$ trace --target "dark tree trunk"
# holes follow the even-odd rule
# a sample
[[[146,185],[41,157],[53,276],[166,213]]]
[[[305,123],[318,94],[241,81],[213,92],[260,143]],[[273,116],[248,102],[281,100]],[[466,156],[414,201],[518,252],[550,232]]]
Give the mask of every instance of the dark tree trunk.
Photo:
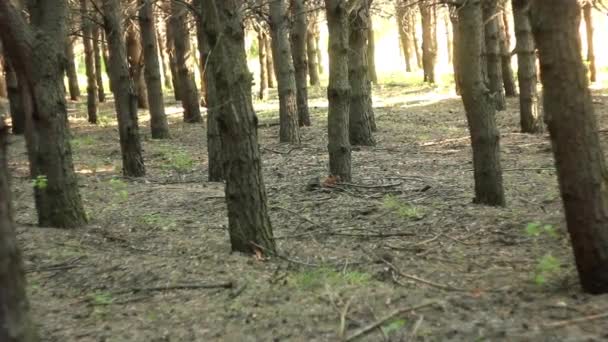
[[[139,133],[137,111],[137,97],[133,80],[130,76],[126,49],[126,45],[122,27],[122,22],[121,6],[119,0],[103,0],[104,25],[109,49],[110,49],[109,60],[110,81],[114,90],[116,108],[119,130],[123,170],[123,175],[130,177],[140,177],[145,175],[145,169]]]
[[[93,30],[93,47],[95,64],[97,89],[99,102],[105,102],[105,92],[102,75],[102,61],[100,45],[101,36],[101,32],[100,27],[96,25]]]
[[[485,32],[484,36],[485,40],[485,58],[489,89],[492,95],[497,110],[501,111],[506,109],[506,103],[503,85],[501,58],[500,54],[498,21],[499,17],[497,14],[497,0],[487,0],[483,2],[483,17]]]
[[[247,59],[244,47],[244,34],[241,14],[238,10],[238,0],[203,0],[203,11],[206,40],[215,52],[209,56],[209,68],[213,75],[217,98],[222,108],[222,115],[218,117],[224,153],[224,173],[226,181],[226,196],[228,211],[230,239],[232,250],[250,254],[276,254],[276,247],[273,237],[272,228],[267,208],[267,198],[263,179],[259,148],[257,141],[257,119],[253,109],[251,93],[251,76],[247,67]]]
[[[353,10],[348,20],[349,24],[348,72],[350,86],[351,90],[350,94],[349,115],[349,140],[351,145],[374,146],[375,142],[372,135],[371,120],[373,113],[371,94],[371,84],[368,71],[367,42],[370,18],[367,5],[363,4],[360,8]]]
[[[0,306],[2,310],[0,317],[0,341],[13,342],[31,342],[38,341],[36,329],[30,318],[29,309],[29,304],[26,293],[26,283],[21,254],[18,245],[13,217],[10,190],[7,154],[6,148],[7,144],[7,127],[0,120]]]
[[[349,108],[351,91],[349,81],[348,63],[349,37],[349,15],[346,8],[346,2],[339,0],[325,0],[326,15],[328,24],[329,66],[329,84],[327,90],[329,104],[328,113],[328,142],[330,175],[339,177],[340,181],[347,182],[351,181],[351,148],[349,140]]]
[[[267,75],[268,87],[271,88],[275,88],[275,67],[272,46],[272,39],[267,33],[266,37],[267,37],[266,41],[267,61],[267,68],[266,68],[268,73]]]
[[[32,28],[27,25],[24,18],[6,1],[0,1],[0,35],[15,71],[18,75],[21,98],[26,119],[26,143],[30,165],[31,177],[37,181],[34,191],[39,225],[63,228],[83,226],[87,221],[79,191],[72,160],[63,78],[65,62],[65,46],[56,42],[64,42],[67,35],[66,25],[67,19],[67,2],[60,0],[47,0],[43,2],[31,3],[29,9]]]
[[[126,47],[129,69],[129,73],[135,85],[138,109],[148,109],[148,96],[143,71],[144,65],[140,34],[136,29],[134,22],[128,20],[126,31]],[[135,11],[129,15],[131,16],[135,16]]]
[[[187,24],[188,10],[186,6],[182,3],[172,0],[171,6],[172,14],[170,20],[173,31],[173,35],[175,52],[176,68],[178,75],[180,97],[184,111],[183,120],[187,123],[195,123],[202,122],[202,118],[199,105],[200,100],[198,91],[196,86],[192,63],[190,58],[192,53]]]
[[[159,58],[157,47],[155,22],[154,17],[153,4],[152,0],[139,0],[139,23],[145,68],[144,69],[150,115],[150,125],[152,138],[157,139],[164,139],[169,138],[169,130],[164,105]]]
[[[298,121],[300,126],[311,126],[310,115],[308,105],[307,77],[308,73],[308,66],[306,46],[307,42],[307,15],[303,0],[291,0],[292,6],[292,12],[294,20],[292,28],[291,37],[293,58],[293,62],[295,70],[295,77],[297,96]]]
[[[313,20],[308,23],[306,38],[306,47],[308,67],[309,80],[310,86],[315,86],[320,84],[319,75],[319,70],[317,52],[316,42],[314,32],[314,27],[317,25],[316,20],[317,20],[316,15],[311,17]]]
[[[87,104],[88,122],[96,125],[97,121],[98,99],[96,74],[94,53],[93,46],[93,31],[92,26],[93,24],[89,18],[90,15],[88,7],[88,0],[80,0],[80,8],[82,24],[82,36],[85,58],[85,64],[87,80]]]
[[[518,80],[520,92],[519,98],[520,106],[520,117],[521,131],[524,133],[542,133],[544,127],[541,121],[538,105],[537,83],[536,52],[529,15],[530,0],[512,0],[515,34],[516,32],[516,47],[518,66]]]
[[[455,87],[455,91],[457,95],[461,95],[461,83],[459,54],[457,52],[461,43],[460,42],[460,31],[458,18],[457,7],[451,5],[449,9],[450,13],[449,15],[452,26],[452,35],[453,57],[452,63],[453,69]]]
[[[510,48],[510,37],[508,23],[506,20],[506,16],[502,15],[497,18],[499,32],[502,76],[505,94],[508,97],[516,97],[517,93],[511,59],[512,56]],[[504,14],[507,10],[507,6],[508,2],[505,0],[501,0],[500,3],[502,10],[500,11]]]
[[[25,120],[26,118],[23,105],[24,103],[25,97],[30,96],[24,92],[24,88],[19,86],[19,77],[9,61],[8,60],[8,53],[5,61],[6,79],[7,90],[9,102],[12,129],[11,130],[13,134],[20,135],[25,133]]]
[[[545,119],[549,129],[568,229],[571,239],[579,277],[584,291],[593,294],[608,293],[608,174],[599,140],[597,123],[582,57],[579,31],[580,19],[580,6],[577,0],[556,0],[552,1],[533,1],[530,12],[534,35],[538,47],[544,96]]]
[[[266,50],[267,42],[267,36],[264,28],[260,27],[257,30],[258,43],[259,53],[259,57],[260,71],[259,76],[260,80],[258,98],[261,100],[266,100],[268,97],[268,81],[267,58],[268,58],[267,54],[270,53]]]
[[[76,69],[74,52],[73,47],[73,43],[71,38],[67,36],[66,43],[66,75],[68,79],[68,87],[71,101],[77,101],[80,96],[80,91],[78,81],[78,77]]]
[[[586,34],[587,46],[587,59],[589,72],[590,82],[596,82],[596,63],[594,49],[594,33],[593,18],[592,14],[593,6],[591,2],[587,1],[583,7],[583,11],[584,17]]]
[[[436,11],[436,4],[431,0],[424,0],[419,2],[419,6],[422,19],[423,38],[422,47],[422,61],[424,76],[424,81],[433,84],[435,83],[435,67],[437,56]]]
[[[460,40],[458,48],[458,58],[461,70],[462,91],[462,98],[466,112],[471,138],[473,153],[473,161],[475,185],[475,203],[497,206],[505,206],[505,201],[500,160],[499,134],[495,120],[495,106],[483,80],[481,59],[483,44],[483,16],[480,2],[476,2],[464,0],[457,10],[460,33]]]
[[[170,67],[168,59],[166,55],[166,50],[164,42],[165,42],[159,28],[157,26],[156,36],[158,51],[162,67],[164,86],[167,89],[173,89],[172,79],[170,71]]]
[[[400,43],[403,54],[404,59],[407,73],[412,71],[411,62],[412,57],[411,54],[411,39],[409,25],[411,25],[410,20],[410,13],[411,9],[404,0],[397,0],[395,4],[395,9],[398,33],[399,33]]]
[[[367,42],[367,47],[366,45],[367,51],[368,75],[369,79],[374,85],[378,85],[378,78],[376,69],[375,54],[375,37],[373,27],[373,19],[371,13],[369,15],[369,21],[367,29],[367,35],[368,33]],[[371,0],[369,0],[369,4],[371,5]]]
[[[270,18],[272,49],[273,59],[275,63],[275,73],[278,87],[280,127],[279,132],[280,142],[284,142],[294,144],[299,144],[300,140],[296,83],[291,46],[289,38],[288,17],[288,8],[286,0],[276,0],[269,3]]]

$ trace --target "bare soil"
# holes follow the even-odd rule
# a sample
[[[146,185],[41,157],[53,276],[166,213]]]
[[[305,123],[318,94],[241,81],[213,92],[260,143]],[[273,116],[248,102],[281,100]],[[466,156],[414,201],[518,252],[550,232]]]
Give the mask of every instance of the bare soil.
[[[205,126],[182,123],[177,104],[170,102],[172,140],[150,140],[146,112],[141,115],[148,175],[140,180],[121,178],[118,135],[111,102],[102,105],[102,125],[87,125],[83,103],[70,103],[75,163],[91,224],[71,231],[37,227],[23,138],[11,137],[11,164],[18,235],[24,254],[32,308],[44,341],[333,341],[350,338],[367,341],[599,341],[608,340],[608,296],[590,296],[581,292],[567,236],[548,136],[519,134],[517,99],[509,99],[508,111],[498,113],[507,208],[493,208],[472,204],[473,189],[471,153],[465,116],[460,100],[445,89],[395,83],[375,87],[375,102],[378,127],[377,146],[353,149],[353,183],[332,188],[315,188],[308,185],[327,176],[326,106],[323,89],[312,89],[313,127],[302,129],[302,146],[278,144],[278,126],[267,125],[259,129],[271,218],[280,254],[266,260],[230,253],[222,183],[207,183]],[[606,90],[595,90],[595,101],[601,128],[608,127]],[[256,104],[262,123],[277,120],[277,100]],[[525,230],[535,221],[542,232],[537,236]]]

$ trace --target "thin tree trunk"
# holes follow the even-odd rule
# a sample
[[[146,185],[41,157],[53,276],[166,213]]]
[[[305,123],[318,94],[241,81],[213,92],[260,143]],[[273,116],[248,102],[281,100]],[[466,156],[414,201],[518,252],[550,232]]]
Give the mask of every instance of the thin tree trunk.
[[[317,18],[314,16],[312,21],[309,21],[306,38],[306,46],[308,66],[309,82],[311,86],[316,86],[320,84],[319,75],[319,70],[317,52],[316,42],[314,32],[314,28],[317,24],[316,22]]]
[[[457,10],[460,33],[460,40],[458,48],[458,58],[461,70],[462,90],[462,98],[466,112],[471,138],[473,153],[473,161],[475,185],[475,203],[497,206],[505,206],[505,200],[502,182],[502,172],[500,164],[500,157],[499,134],[495,120],[495,106],[490,95],[485,87],[482,76],[482,65],[481,60],[483,41],[483,16],[480,2],[476,2],[464,0]]]
[[[222,114],[219,118],[224,155],[224,172],[226,183],[225,187],[228,212],[230,238],[232,250],[250,254],[276,254],[276,247],[273,237],[272,228],[267,208],[267,198],[263,179],[259,148],[257,141],[257,121],[252,103],[251,90],[251,76],[247,67],[247,59],[244,47],[244,37],[241,14],[238,10],[238,0],[203,0],[203,12],[206,38],[214,53],[209,56],[209,68],[213,75],[217,98],[216,104],[220,104]]]
[[[325,0],[326,13],[329,35],[329,84],[327,90],[329,104],[328,113],[328,142],[330,175],[337,177],[344,182],[349,182],[351,178],[351,148],[349,140],[349,109],[351,88],[349,82],[348,61],[349,39],[349,15],[346,8],[346,2],[339,0]]]
[[[2,52],[1,45],[0,48],[0,97],[5,98],[9,97],[8,96],[6,80],[5,71],[5,63],[4,58]]]
[[[101,53],[103,60],[105,67],[106,65],[105,71],[108,78],[110,80],[109,63],[108,49],[106,45],[107,39],[104,31],[103,33],[102,31],[101,36],[102,36],[100,48],[101,48]],[[113,94],[114,91],[112,87],[112,83],[110,81],[109,86],[110,90]]]
[[[499,36],[497,8],[497,0],[487,0],[483,2],[483,16],[485,32],[484,36],[485,40],[485,56],[486,68],[489,84],[488,82],[489,89],[492,95],[497,110],[501,111],[506,109],[506,103],[503,85],[502,69],[499,42]]]
[[[586,1],[585,5],[583,6],[583,10],[585,25],[587,45],[587,59],[589,72],[590,82],[596,82],[596,62],[594,48],[594,31],[592,11],[593,9],[591,1]]]
[[[415,51],[416,61],[418,69],[423,69],[423,60],[421,48],[421,43],[420,45],[416,29],[416,27],[419,22],[417,13],[415,9],[410,10],[410,35],[412,38],[412,49]],[[425,0],[420,0],[423,1]]]
[[[297,100],[298,120],[300,126],[311,126],[310,115],[308,105],[307,77],[308,73],[308,64],[306,47],[307,41],[307,18],[306,9],[302,0],[291,0],[292,4],[292,12],[294,20],[292,28],[291,37],[293,57],[293,62],[295,70],[295,78],[297,94]]]
[[[266,37],[267,37],[266,41],[267,61],[267,69],[266,67],[268,74],[267,73],[268,86],[270,88],[275,88],[275,67],[273,53],[272,44],[272,40],[271,36],[267,34]]]
[[[453,54],[453,58],[452,62],[454,78],[455,88],[455,92],[457,95],[461,95],[461,85],[460,64],[458,51],[460,44],[460,31],[458,18],[457,7],[452,5],[451,4],[449,8],[450,14],[449,12],[450,19],[452,26],[452,38]]]
[[[38,341],[36,329],[30,317],[30,310],[26,292],[26,283],[21,253],[19,249],[13,217],[13,210],[11,202],[7,152],[6,147],[8,143],[7,139],[8,129],[0,120],[0,306],[3,312],[0,316],[0,340],[8,342],[31,342]]]
[[[275,73],[278,87],[279,99],[279,115],[280,127],[279,132],[280,142],[284,142],[294,144],[299,144],[300,140],[296,83],[291,46],[289,38],[288,19],[288,8],[286,0],[276,0],[271,2],[269,6],[270,10],[272,52],[275,65]]]
[[[521,131],[524,133],[542,133],[544,127],[541,121],[538,105],[537,82],[536,51],[529,16],[529,12],[530,0],[512,0],[515,34],[516,32],[516,47],[518,66],[518,80],[520,92],[519,98],[520,106],[520,119]]]
[[[153,139],[165,139],[169,137],[169,130],[164,105],[161,75],[160,71],[159,54],[157,49],[156,32],[154,16],[153,4],[152,0],[139,0],[139,24],[141,35],[141,44],[143,48],[143,55],[145,67],[144,73],[146,84],[150,116],[150,121],[151,135]]]
[[[435,83],[435,67],[437,56],[436,16],[436,5],[430,0],[419,1],[419,6],[422,19],[423,38],[422,47],[422,60],[424,76],[424,81],[433,84]]]
[[[109,60],[110,81],[113,85],[119,130],[123,170],[123,175],[130,177],[140,177],[145,175],[145,169],[139,133],[137,111],[137,97],[133,80],[130,76],[127,56],[125,39],[123,34],[121,8],[119,0],[103,0],[104,25],[109,49],[110,49]]]
[[[500,51],[501,59],[501,64],[502,78],[505,94],[508,97],[516,97],[517,93],[513,71],[511,63],[510,36],[508,30],[508,22],[504,21],[504,16],[501,15],[497,17],[498,26]],[[500,4],[501,6],[501,14],[507,11],[507,1],[501,0]]]
[[[8,59],[8,53],[5,62],[7,91],[8,95],[12,128],[11,130],[13,134],[20,135],[25,133],[25,118],[26,120],[24,105],[25,97],[30,96],[23,92],[24,88],[19,86],[19,77],[14,69]]]
[[[158,46],[157,46],[160,59],[161,63],[163,76],[164,86],[167,89],[173,89],[172,80],[168,58],[166,55],[166,51],[164,41],[165,41],[162,36],[159,28],[157,27],[156,35],[156,39]]]
[[[367,51],[368,75],[369,79],[374,85],[378,85],[378,79],[376,67],[375,56],[375,37],[373,27],[373,18],[370,12],[369,18],[369,22],[367,30],[368,37],[367,38]],[[369,0],[370,5],[372,0]]]
[[[83,43],[85,56],[85,64],[87,80],[87,104],[88,122],[96,125],[97,121],[98,99],[96,77],[95,62],[93,46],[93,33],[92,26],[93,24],[89,18],[90,15],[88,7],[88,0],[80,0],[80,8],[82,24]]]
[[[260,27],[257,29],[257,33],[259,52],[259,59],[260,69],[259,76],[260,80],[258,98],[261,100],[266,100],[268,97],[268,82],[267,57],[268,51],[266,50],[267,42],[267,38],[266,33],[264,28]]]
[[[140,34],[136,29],[134,21],[128,21],[126,31],[126,47],[129,69],[129,73],[136,87],[136,92],[138,108],[143,109],[148,109],[148,98],[143,69],[144,69],[144,64],[143,57]],[[128,16],[135,16],[135,11]]]
[[[196,86],[192,63],[190,58],[192,53],[187,24],[188,10],[184,4],[176,1],[172,0],[171,6],[172,14],[170,20],[172,26],[175,52],[176,68],[177,69],[181,100],[184,111],[183,120],[187,123],[195,123],[202,122],[202,117],[199,105],[200,100],[198,91]]]
[[[102,75],[102,60],[100,47],[101,33],[100,27],[96,25],[93,30],[93,46],[95,65],[96,75],[96,81],[98,94],[98,98],[99,102],[105,102],[105,92]]]
[[[175,55],[174,38],[174,31],[173,27],[172,20],[166,20],[166,50],[168,58],[169,65],[169,69],[171,73],[172,87],[174,91],[174,97],[176,101],[181,101],[181,83],[179,80],[179,74],[177,68],[177,63]],[[166,8],[170,13],[171,9],[170,4],[171,3],[167,2],[168,7]]]
[[[405,0],[397,0],[395,4],[395,9],[397,25],[401,48],[402,50],[406,68],[406,72],[412,72],[411,61],[411,39],[409,26],[410,24],[410,8],[406,6],[407,4]]]
[[[368,70],[367,42],[370,18],[369,12],[367,4],[363,4],[359,9],[353,10],[348,20],[349,24],[348,72],[350,86],[351,90],[350,94],[349,115],[349,140],[351,145],[374,146],[375,142],[372,135],[371,121],[373,116],[373,112],[371,94],[371,83]]]
[[[530,12],[534,36],[539,52],[541,75],[544,92],[543,97],[546,122],[548,126],[554,154],[560,190],[564,206],[567,225],[571,240],[579,276],[583,290],[588,293],[597,294],[608,293],[608,174],[598,134],[598,126],[582,56],[579,29],[581,17],[581,9],[577,0],[555,0],[551,1],[533,1]]]
[[[444,13],[443,18],[445,31],[446,39],[446,44],[447,54],[448,64],[452,64],[453,62],[453,43],[452,39],[453,35],[450,31],[450,24],[449,13],[447,9]]]
[[[76,69],[72,38],[68,37],[66,39],[66,52],[65,50],[66,58],[66,75],[68,79],[68,87],[71,101],[77,101],[80,96],[80,91],[78,81],[78,77]]]

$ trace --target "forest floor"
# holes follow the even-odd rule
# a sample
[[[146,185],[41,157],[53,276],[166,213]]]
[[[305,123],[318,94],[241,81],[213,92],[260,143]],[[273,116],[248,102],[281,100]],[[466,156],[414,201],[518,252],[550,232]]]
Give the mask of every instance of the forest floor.
[[[146,112],[141,117],[148,176],[141,179],[122,179],[118,135],[111,102],[102,105],[100,126],[86,124],[85,103],[70,103],[74,159],[91,224],[71,231],[37,227],[23,138],[12,136],[10,150],[18,237],[23,249],[33,311],[44,341],[335,341],[340,340],[389,341],[598,341],[608,339],[608,297],[582,294],[569,246],[548,136],[518,134],[518,99],[508,99],[508,110],[497,115],[501,133],[502,164],[508,207],[494,208],[473,204],[473,177],[467,125],[460,99],[447,89],[394,82],[375,87],[377,146],[353,149],[353,184],[310,190],[309,181],[327,176],[326,104],[323,89],[311,89],[313,126],[302,130],[302,146],[278,144],[278,126],[261,127],[259,131],[270,213],[280,255],[266,260],[230,253],[222,183],[207,183],[205,126],[182,123],[176,102],[169,103],[172,139],[163,141],[150,140]],[[608,90],[596,89],[593,97],[600,120],[602,143],[608,142]],[[277,120],[277,99],[256,105],[262,123]]]

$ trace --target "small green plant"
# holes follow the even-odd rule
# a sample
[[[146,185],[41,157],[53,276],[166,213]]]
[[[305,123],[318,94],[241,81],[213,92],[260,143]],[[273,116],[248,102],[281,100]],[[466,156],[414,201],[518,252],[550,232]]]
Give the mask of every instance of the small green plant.
[[[176,150],[172,147],[168,146],[162,146],[157,154],[164,162],[162,166],[164,169],[173,170],[179,173],[184,173],[188,172],[192,170],[195,164],[195,160],[190,157],[186,152]]]
[[[396,319],[388,323],[381,327],[381,328],[384,333],[384,334],[389,335],[394,332],[398,331],[402,328],[404,327],[407,322],[405,319]]]
[[[117,178],[112,178],[109,182],[109,183],[111,187],[122,200],[127,200],[128,198],[127,183]]]
[[[552,237],[558,237],[558,235],[555,229],[552,225],[548,224],[544,224],[544,225],[539,222],[532,222],[527,224],[525,231],[528,236],[534,237],[538,237],[542,235],[542,234],[546,234]]]
[[[322,287],[326,285],[329,285],[333,287],[340,287],[350,285],[359,285],[367,283],[371,279],[371,275],[367,273],[356,271],[339,272],[333,269],[325,267],[318,268],[310,269],[295,274],[291,277],[293,284],[304,289],[309,289]]]
[[[407,219],[418,220],[422,219],[424,216],[420,209],[414,206],[407,203],[400,202],[396,197],[391,195],[387,195],[384,199],[383,204],[384,208],[397,213],[398,215]]]
[[[91,295],[91,300],[94,306],[95,305],[109,305],[113,303],[114,299],[110,293],[106,292],[97,292]]]
[[[164,231],[168,231],[177,227],[177,223],[170,218],[166,217],[160,213],[153,213],[149,214],[145,214],[139,217],[138,222],[142,225],[152,228],[160,229]]]
[[[111,126],[112,120],[109,116],[104,116],[100,115],[97,119],[98,121],[98,125],[103,128]]]
[[[44,190],[48,185],[48,180],[46,176],[47,175],[39,175],[34,179],[32,181],[32,186],[37,189],[42,190]]]
[[[551,275],[559,272],[560,266],[560,261],[550,253],[547,253],[538,259],[537,264],[533,273],[533,277],[534,283],[540,286],[545,284],[547,282],[547,278]],[[558,238],[559,236],[553,225],[547,224],[543,224],[539,222],[531,222],[526,225],[525,230],[525,234],[531,237],[535,238],[534,244],[535,242],[536,249],[540,249],[539,242],[539,238],[545,235],[554,238]]]
[[[92,136],[84,136],[76,138],[75,138],[70,141],[73,148],[78,148],[95,145],[96,141],[95,140]]]

